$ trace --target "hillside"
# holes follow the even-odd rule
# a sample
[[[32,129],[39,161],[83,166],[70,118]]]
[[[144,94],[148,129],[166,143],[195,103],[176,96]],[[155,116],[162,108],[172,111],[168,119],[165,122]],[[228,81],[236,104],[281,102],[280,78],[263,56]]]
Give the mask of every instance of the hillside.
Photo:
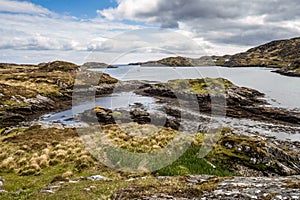
[[[170,57],[162,59],[157,61],[152,61],[135,63],[131,63],[128,65],[155,66],[179,66],[183,67],[188,66],[211,66],[218,65],[216,66],[235,67],[255,66],[266,67],[277,67],[282,69],[274,71],[284,75],[295,76],[300,76],[300,37],[296,38],[281,40],[274,41],[249,49],[248,51],[232,55],[218,56],[205,56],[195,59],[180,56],[176,57]]]
[[[292,63],[300,60],[300,38],[293,38],[291,39],[274,41],[252,48],[245,52],[236,54],[231,56],[228,61],[222,65],[232,67],[239,66],[257,66],[280,67],[286,67]]]
[[[213,65],[215,64],[212,58],[213,57],[207,56],[196,59],[178,56],[176,57],[169,57],[156,61],[151,61],[134,63],[130,63],[129,65],[133,65],[150,66],[178,66],[182,67],[195,66],[202,66]]]

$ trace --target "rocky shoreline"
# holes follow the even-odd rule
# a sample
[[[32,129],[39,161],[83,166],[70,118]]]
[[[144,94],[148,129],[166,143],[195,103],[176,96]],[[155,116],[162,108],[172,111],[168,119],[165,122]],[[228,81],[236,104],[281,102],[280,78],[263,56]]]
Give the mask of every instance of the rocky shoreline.
[[[76,73],[80,70],[80,66],[71,63],[60,61],[56,61],[48,63],[43,63],[36,65],[27,65],[5,64],[0,64],[0,94],[1,98],[0,103],[0,127],[13,126],[25,121],[30,121],[41,115],[46,113],[69,109],[71,109],[73,88],[76,77]],[[99,84],[113,84],[118,81],[106,74],[100,73],[86,72],[84,76],[99,79]],[[110,90],[102,90],[101,95],[110,93]]]
[[[271,71],[282,75],[293,77],[300,77],[300,74],[293,71],[278,70],[274,70],[276,71]]]
[[[74,86],[79,94],[90,90],[97,96],[103,96],[116,92],[132,91],[138,94],[155,98],[162,109],[154,113],[141,104],[135,103],[128,109],[110,109],[98,106],[77,116],[83,120],[95,122],[95,116],[107,137],[112,139],[113,144],[128,151],[142,153],[156,151],[165,147],[184,126],[188,127],[196,123],[195,118],[201,123],[211,119],[207,117],[197,118],[192,113],[202,112],[208,116],[213,110],[215,115],[240,119],[249,119],[296,127],[300,126],[300,117],[299,113],[277,108],[268,107],[263,94],[250,88],[239,87],[225,79],[199,79],[173,80],[166,83],[153,83],[145,81],[119,81],[103,73],[86,72],[82,73],[77,65],[60,61],[35,65],[0,64],[0,73],[0,139],[1,143],[0,154],[0,198],[8,199],[12,197],[37,199],[50,197],[58,199],[65,198],[96,198],[113,199],[260,199],[299,199],[300,149],[300,141],[279,140],[274,138],[242,132],[226,126],[219,130],[219,137],[212,149],[203,159],[198,156],[199,149],[212,135],[202,127],[197,127],[196,134],[187,152],[168,167],[152,172],[144,171],[139,174],[121,172],[108,168],[92,156],[76,131],[78,127],[56,123],[46,123],[36,122],[22,127],[25,121],[29,121],[45,113],[70,108]],[[75,85],[76,73],[80,74],[80,82]],[[155,130],[160,130],[159,134],[151,135]],[[126,130],[133,131],[134,135],[126,133]],[[185,126],[182,122],[189,122]],[[210,175],[196,175],[205,173]]]
[[[139,94],[150,96],[157,98],[162,102],[172,105],[178,105],[178,98],[180,98],[182,104],[189,104],[194,98],[200,107],[194,107],[195,111],[207,113],[218,113],[218,111],[222,114],[226,113],[226,116],[236,118],[243,118],[283,123],[300,124],[300,118],[299,113],[292,113],[291,111],[277,108],[268,107],[264,99],[263,100],[264,95],[258,91],[248,88],[235,86],[230,81],[223,79],[215,79],[215,80],[207,78],[208,79],[178,80],[173,80],[163,84],[155,84],[144,86],[136,91]],[[196,86],[198,86],[197,90],[192,89]],[[214,86],[210,86],[210,84],[214,84]]]

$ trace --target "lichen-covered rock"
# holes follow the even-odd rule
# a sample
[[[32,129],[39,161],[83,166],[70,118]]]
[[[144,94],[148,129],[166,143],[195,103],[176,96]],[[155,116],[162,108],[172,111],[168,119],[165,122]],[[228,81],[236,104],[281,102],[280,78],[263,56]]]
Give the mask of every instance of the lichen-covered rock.
[[[159,183],[155,185],[146,187],[140,187],[138,186],[121,188],[114,193],[112,199],[133,199],[154,200],[158,199],[165,200],[171,200],[169,199],[180,200],[196,199],[203,200],[228,199],[228,200],[253,199],[300,199],[300,176],[280,177],[228,177],[220,178],[212,176],[202,175],[188,175],[183,177],[156,177]]]
[[[221,165],[226,165],[230,168],[237,174],[245,176],[249,176],[249,168],[251,173],[255,173],[262,176],[283,175],[283,176],[294,175],[300,175],[300,157],[298,156],[300,152],[300,144],[297,142],[280,141],[275,139],[262,137],[263,136],[248,136],[241,134],[237,134],[230,132],[222,135],[212,151],[208,156],[210,161],[213,163],[221,163]]]

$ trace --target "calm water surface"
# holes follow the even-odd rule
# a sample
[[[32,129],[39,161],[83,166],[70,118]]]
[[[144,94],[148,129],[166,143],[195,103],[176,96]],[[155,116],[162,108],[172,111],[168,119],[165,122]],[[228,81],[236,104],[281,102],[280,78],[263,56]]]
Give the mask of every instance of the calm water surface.
[[[99,69],[120,80],[145,80],[166,82],[166,81],[174,79],[200,78],[209,77],[213,78],[222,77],[228,79],[238,86],[243,86],[256,89],[266,94],[266,98],[271,105],[293,109],[300,109],[300,77],[291,77],[283,76],[279,74],[271,72],[273,69],[250,67],[235,68],[215,67],[210,66],[206,67],[151,67],[129,66],[120,66],[119,68],[111,69]]]

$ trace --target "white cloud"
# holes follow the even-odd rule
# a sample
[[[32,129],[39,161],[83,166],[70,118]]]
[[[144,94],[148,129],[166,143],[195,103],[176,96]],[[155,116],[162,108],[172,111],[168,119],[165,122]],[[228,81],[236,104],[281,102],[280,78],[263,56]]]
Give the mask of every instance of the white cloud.
[[[49,10],[40,6],[33,4],[29,2],[22,1],[22,2],[15,0],[1,0],[0,3],[0,12],[10,12],[19,13],[38,14],[44,15],[53,14]]]
[[[300,12],[299,14],[300,5],[298,0],[288,0],[284,1],[274,0],[267,1],[255,0],[251,1],[229,0],[176,0],[172,1],[164,0],[155,0],[151,1],[143,0],[120,0],[118,7],[98,11],[98,13],[108,19],[122,19],[147,22],[151,22],[157,24],[164,28],[180,28],[185,27],[185,31],[193,32],[195,36],[204,38],[207,41],[221,45],[225,45],[230,44],[244,46],[252,46],[273,40],[294,37],[300,34],[300,28],[299,23],[294,23],[300,21]],[[147,5],[146,2],[151,2],[152,5]],[[133,7],[128,7],[129,4]]]
[[[295,0],[277,1],[265,1],[255,0],[251,1],[229,0],[224,1],[214,0],[209,1],[201,0],[176,0],[172,1],[162,0],[118,0],[118,7],[96,11],[101,17],[85,20],[70,16],[60,15],[42,7],[26,1],[8,0],[0,0],[0,32],[1,36],[0,45],[0,62],[30,62],[34,63],[48,61],[54,59],[61,59],[81,63],[86,59],[94,57],[100,61],[109,62],[122,54],[122,61],[127,58],[129,62],[141,61],[141,58],[165,56],[169,54],[197,57],[204,55],[215,55],[231,54],[243,51],[253,46],[272,40],[297,36],[300,32],[300,4]],[[126,32],[150,26],[158,26],[170,28],[177,28],[171,34],[164,30],[153,32],[149,30],[130,32]],[[142,25],[135,25],[125,24],[122,20],[140,21]]]
[[[98,13],[106,18],[110,20],[135,19],[138,13],[144,14],[148,14],[147,13],[157,9],[158,7],[158,0],[145,1],[141,0],[119,0],[118,2],[119,4],[117,8],[110,8],[103,10],[97,10],[97,14]],[[151,18],[149,18],[148,21],[151,21]]]
[[[111,22],[105,19],[98,18],[86,20],[81,20],[71,16],[66,16],[53,13],[42,7],[26,2],[21,2],[5,0],[0,0],[0,31],[1,37],[0,44],[0,48],[2,56],[0,62],[21,62],[22,55],[25,61],[29,61],[34,63],[48,61],[49,58],[55,57],[53,52],[60,52],[57,57],[66,58],[62,53],[68,55],[68,51],[77,51],[76,56],[69,59],[78,62],[78,58],[81,54],[81,60],[84,60],[84,56],[96,45],[100,42],[112,37],[126,30],[138,29],[139,25],[131,25],[120,22]],[[33,54],[37,53],[41,54],[38,56],[29,56]],[[72,53],[70,56],[76,54]]]

